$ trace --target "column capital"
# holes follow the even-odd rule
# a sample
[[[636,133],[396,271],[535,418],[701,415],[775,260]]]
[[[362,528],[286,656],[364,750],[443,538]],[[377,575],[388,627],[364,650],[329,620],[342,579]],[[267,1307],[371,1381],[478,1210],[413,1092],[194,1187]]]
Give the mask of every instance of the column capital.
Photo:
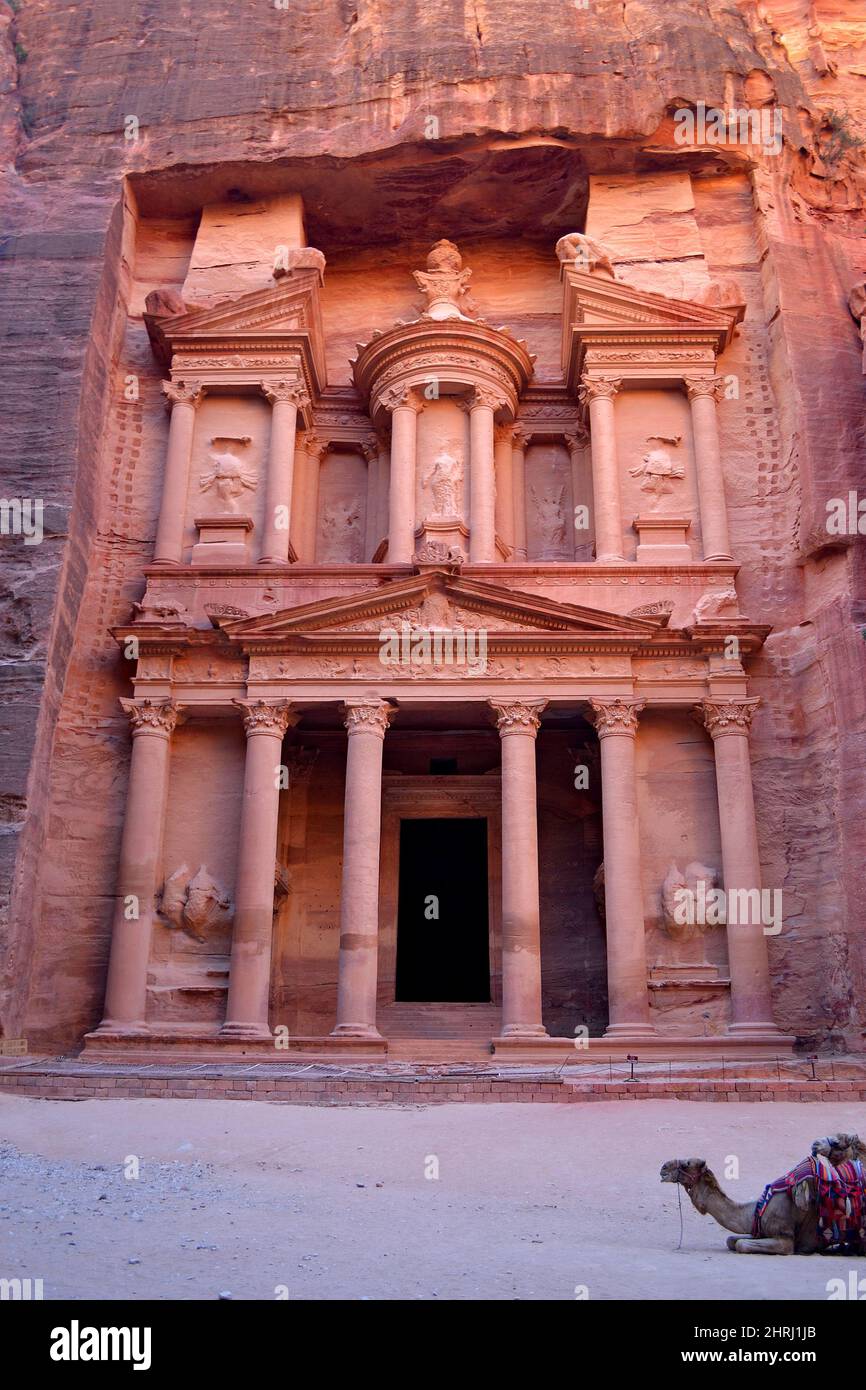
[[[364,439],[359,445],[360,451],[365,460],[368,464],[378,459],[382,447],[379,439],[377,435],[373,434]]]
[[[575,429],[566,433],[562,436],[570,453],[585,448],[589,441],[589,436],[587,431],[581,427],[576,427]]]
[[[516,427],[510,422],[494,425],[494,444],[513,443]]]
[[[512,449],[524,450],[533,436],[525,424],[517,421],[512,428]]]
[[[175,729],[179,716],[179,711],[173,700],[155,701],[148,699],[136,699],[121,697],[120,704],[131,720],[133,738],[140,734],[153,734],[169,738]]]
[[[396,712],[393,707],[385,701],[359,699],[344,700],[345,717],[344,722],[350,737],[357,733],[373,733],[383,739],[386,731]]]
[[[754,712],[760,703],[760,697],[725,699],[723,700],[705,700],[695,706],[695,712],[714,740],[722,736],[734,734],[748,737]]]
[[[504,397],[493,389],[485,386],[480,386],[473,389],[467,398],[467,407],[471,413],[474,409],[483,408],[489,409],[494,412],[505,407],[507,403]]]
[[[328,446],[327,442],[320,436],[308,430],[304,435],[302,447],[308,458],[316,459],[320,459],[326,451]]]
[[[411,409],[415,414],[419,413],[423,407],[414,387],[408,386],[393,386],[382,391],[379,397],[379,403],[388,411],[392,413],[399,408]]]
[[[200,381],[182,379],[162,382],[162,391],[166,399],[166,404],[169,409],[181,404],[188,405],[195,409],[200,405],[207,391]]]
[[[610,736],[619,735],[635,737],[638,726],[638,716],[645,706],[645,700],[615,697],[611,699],[591,698],[590,702],[593,713],[591,717],[600,739]]]
[[[584,376],[578,391],[578,399],[586,405],[596,399],[607,399],[612,400],[620,390],[622,386],[622,378],[592,378]]]
[[[684,377],[683,381],[689,401],[703,397],[711,397],[717,402],[721,399],[724,388],[724,378],[719,376],[709,377]]]
[[[262,392],[272,405],[282,402],[287,402],[295,405],[298,410],[308,409],[311,404],[311,399],[302,383],[283,380],[266,380],[261,383]]]
[[[231,702],[242,711],[244,726],[247,737],[260,733],[282,737],[289,726],[294,726],[298,721],[300,716],[292,711],[291,702],[256,700],[248,701],[235,699]]]
[[[513,734],[530,735],[533,739],[537,736],[541,715],[549,702],[545,699],[517,700],[498,701],[489,698],[487,702],[495,714],[500,738]]]

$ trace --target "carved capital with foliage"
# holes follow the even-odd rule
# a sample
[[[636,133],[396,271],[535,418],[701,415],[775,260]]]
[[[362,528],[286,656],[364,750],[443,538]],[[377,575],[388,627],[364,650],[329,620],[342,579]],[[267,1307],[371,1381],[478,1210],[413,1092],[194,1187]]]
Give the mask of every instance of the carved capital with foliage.
[[[535,739],[539,728],[541,715],[549,702],[545,699],[497,701],[490,699],[488,703],[495,713],[498,730],[501,738],[513,734],[527,735]]]
[[[307,409],[311,403],[310,398],[303,385],[297,382],[281,381],[262,381],[262,392],[272,405],[282,402],[287,402],[295,405],[298,410]]]
[[[603,399],[612,400],[622,387],[622,378],[592,378],[584,377],[578,392],[579,399],[583,404],[588,404],[597,399]]]
[[[726,735],[733,734],[748,737],[754,713],[760,702],[760,697],[714,701],[705,700],[695,707],[695,712],[702,720],[713,739]]]
[[[152,701],[148,699],[131,699],[122,697],[120,701],[122,707],[131,720],[133,737],[142,734],[154,734],[169,738],[175,729],[179,714],[178,708],[173,701]]]
[[[609,700],[593,698],[590,702],[592,709],[591,717],[600,739],[609,736],[616,735],[635,736],[638,728],[638,715],[645,706],[645,701],[616,697]]]
[[[205,389],[200,381],[192,380],[178,380],[162,382],[162,391],[166,398],[167,409],[179,405],[187,405],[196,410],[201,403],[205,394]]]
[[[288,727],[293,726],[298,722],[300,716],[293,712],[290,702],[257,700],[253,701],[234,700],[233,704],[242,711],[245,731],[248,737],[259,733],[282,738]]]
[[[396,711],[385,701],[357,699],[344,701],[345,723],[349,736],[359,733],[371,733],[383,738]]]

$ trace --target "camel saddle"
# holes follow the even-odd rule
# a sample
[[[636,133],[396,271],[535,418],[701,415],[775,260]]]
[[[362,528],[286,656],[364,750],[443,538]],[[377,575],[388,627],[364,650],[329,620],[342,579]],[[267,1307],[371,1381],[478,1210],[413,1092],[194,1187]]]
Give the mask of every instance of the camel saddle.
[[[756,1208],[753,1226],[753,1237],[762,1237],[762,1218],[767,1206],[774,1195],[781,1192],[791,1192],[799,1183],[810,1179],[815,1182],[818,1201],[818,1217],[819,1235],[825,1251],[855,1255],[866,1253],[866,1172],[862,1160],[844,1160],[835,1169],[825,1158],[818,1156],[805,1159],[789,1172],[766,1186]]]

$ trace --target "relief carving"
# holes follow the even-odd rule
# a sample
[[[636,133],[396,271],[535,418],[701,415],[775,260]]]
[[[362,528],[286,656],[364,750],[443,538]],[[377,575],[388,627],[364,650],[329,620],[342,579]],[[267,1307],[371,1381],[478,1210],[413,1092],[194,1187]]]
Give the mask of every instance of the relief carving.
[[[548,487],[539,495],[534,486],[530,484],[529,491],[535,507],[538,527],[545,549],[561,550],[565,546],[566,524],[563,506],[565,486],[557,488]]]
[[[682,941],[703,935],[708,927],[718,923],[707,919],[707,914],[693,909],[705,902],[719,881],[719,872],[697,861],[687,864],[685,872],[681,871],[675,862],[671,863],[662,885],[661,896],[663,929],[673,940]]]
[[[198,942],[205,942],[209,933],[231,924],[233,910],[230,895],[213,877],[204,865],[200,865],[195,875],[191,875],[187,865],[183,863],[164,883],[158,910],[165,925],[185,932]]]
[[[460,515],[460,503],[459,496],[463,475],[462,464],[456,455],[451,453],[446,445],[434,458],[431,466],[422,479],[423,487],[429,487],[433,495],[434,509],[433,516],[454,518]]]
[[[588,274],[601,274],[610,279],[616,279],[610,255],[600,243],[582,233],[575,232],[561,237],[556,244],[555,251],[560,263],[578,271]]]
[[[692,617],[692,622],[697,624],[727,617],[739,617],[739,602],[737,592],[733,589],[728,589],[717,593],[709,592],[705,594],[697,601]]]
[[[236,511],[238,502],[245,490],[255,491],[258,481],[255,474],[245,469],[241,460],[229,448],[211,452],[208,458],[214,467],[200,477],[199,490],[205,492],[212,490],[229,511]],[[251,442],[250,436],[235,437],[218,436],[211,439],[211,445],[230,444],[245,446]]]
[[[630,476],[641,478],[640,490],[649,494],[652,498],[651,507],[657,506],[663,496],[673,492],[673,481],[682,479],[685,475],[684,466],[672,459],[667,449],[649,449],[643,456],[640,463],[629,469]]]

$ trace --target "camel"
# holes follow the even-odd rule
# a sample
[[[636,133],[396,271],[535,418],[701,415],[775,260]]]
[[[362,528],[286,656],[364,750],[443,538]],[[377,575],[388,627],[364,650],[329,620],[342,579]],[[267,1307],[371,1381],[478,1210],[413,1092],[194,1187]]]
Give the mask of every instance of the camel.
[[[752,1236],[757,1200],[738,1204],[725,1195],[716,1178],[703,1159],[672,1159],[663,1164],[660,1173],[661,1181],[676,1183],[684,1187],[694,1207],[701,1215],[710,1214],[724,1229],[737,1233],[727,1238],[727,1248],[735,1253],[780,1255],[817,1253],[820,1248],[817,1207],[812,1201],[808,1183],[802,1183],[791,1193],[778,1193],[773,1195],[763,1214],[762,1223],[763,1237],[756,1238]]]
[[[763,1212],[760,1225],[762,1236],[753,1235],[757,1201],[736,1203],[724,1194],[715,1176],[702,1159],[674,1160],[662,1164],[660,1176],[662,1182],[676,1183],[684,1187],[696,1210],[702,1215],[709,1214],[726,1229],[735,1233],[727,1238],[727,1248],[735,1253],[776,1255],[813,1254],[825,1248],[820,1240],[817,1197],[814,1180],[806,1179],[796,1184],[791,1190],[773,1193]],[[857,1135],[838,1134],[813,1141],[812,1157],[822,1156],[834,1166],[845,1160],[866,1158],[866,1146]]]

